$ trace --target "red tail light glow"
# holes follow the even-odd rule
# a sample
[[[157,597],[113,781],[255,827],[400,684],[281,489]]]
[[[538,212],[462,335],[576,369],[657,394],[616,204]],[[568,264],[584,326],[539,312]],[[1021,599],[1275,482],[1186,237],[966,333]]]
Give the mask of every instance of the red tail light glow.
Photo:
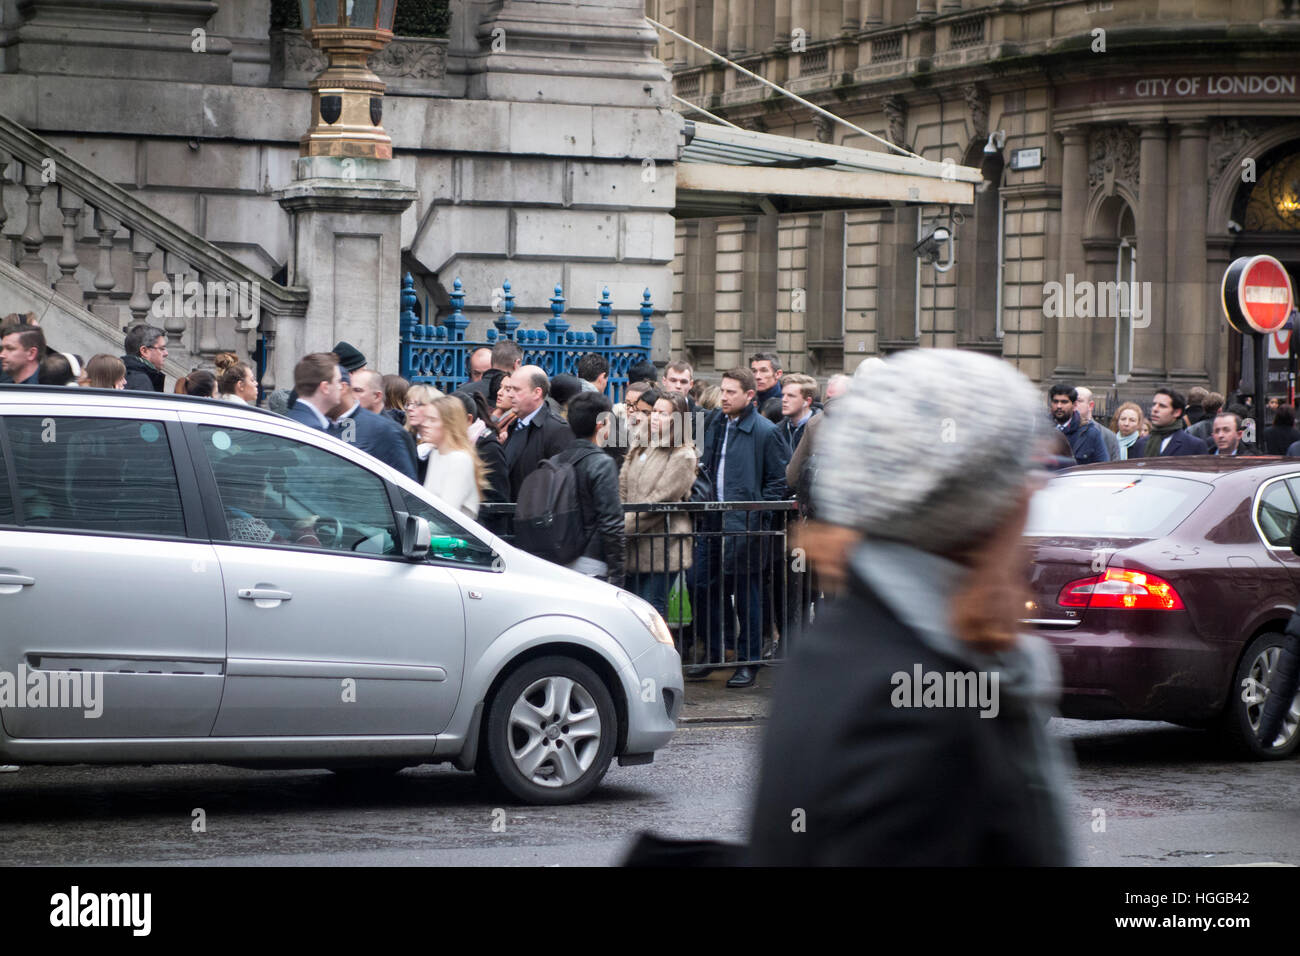
[[[1102,574],[1073,581],[1064,586],[1058,595],[1057,604],[1063,607],[1106,609],[1165,610],[1182,610],[1185,606],[1175,588],[1163,578],[1147,572],[1121,569],[1109,569]]]

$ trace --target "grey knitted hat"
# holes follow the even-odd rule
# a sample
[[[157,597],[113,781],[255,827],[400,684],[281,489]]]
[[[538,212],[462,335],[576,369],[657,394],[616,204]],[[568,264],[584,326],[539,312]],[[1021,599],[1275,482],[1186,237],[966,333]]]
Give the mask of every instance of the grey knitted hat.
[[[819,466],[813,491],[819,519],[860,530],[871,537],[904,541],[928,552],[946,553],[963,548],[995,528],[1013,508],[1022,490],[1041,430],[1042,400],[1031,382],[1008,362],[970,351],[936,349],[906,350],[856,375],[817,437]]]

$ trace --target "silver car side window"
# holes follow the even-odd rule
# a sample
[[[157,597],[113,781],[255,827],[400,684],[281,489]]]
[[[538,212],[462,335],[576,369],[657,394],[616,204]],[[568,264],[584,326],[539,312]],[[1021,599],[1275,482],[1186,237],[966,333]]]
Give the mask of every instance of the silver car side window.
[[[491,548],[469,535],[458,525],[448,519],[427,503],[405,489],[399,489],[405,510],[429,521],[432,534],[429,555],[430,560],[447,561],[474,567],[492,567],[494,555]]]
[[[164,537],[185,537],[186,531],[178,482],[164,424],[156,421],[43,415],[7,417],[5,421],[25,526],[106,534],[141,534]]]
[[[237,543],[268,544],[377,556],[398,554],[395,518],[382,480],[367,469],[313,445],[280,436],[234,428],[203,425],[199,427],[200,442],[212,467],[227,527],[226,540]]]

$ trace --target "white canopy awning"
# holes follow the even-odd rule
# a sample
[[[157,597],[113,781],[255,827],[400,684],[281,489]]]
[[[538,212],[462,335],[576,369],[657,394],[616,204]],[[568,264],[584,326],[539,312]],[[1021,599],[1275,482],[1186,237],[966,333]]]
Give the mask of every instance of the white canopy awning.
[[[978,168],[744,130],[711,123],[686,121],[685,139],[676,170],[677,205],[674,212],[678,219],[769,212],[808,212],[902,204],[973,204],[975,186],[983,180]]]

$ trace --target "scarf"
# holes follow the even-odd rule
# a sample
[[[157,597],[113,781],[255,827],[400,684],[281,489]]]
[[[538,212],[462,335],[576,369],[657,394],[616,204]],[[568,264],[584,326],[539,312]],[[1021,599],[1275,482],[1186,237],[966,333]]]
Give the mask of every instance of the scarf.
[[[1130,456],[1130,451],[1136,443],[1136,441],[1140,436],[1140,432],[1136,430],[1128,436],[1116,434],[1120,451],[1120,460],[1127,460]]]
[[[1150,434],[1144,450],[1144,457],[1159,457],[1161,450],[1161,446],[1165,438],[1184,428],[1183,421],[1180,419],[1169,425],[1158,427],[1153,425],[1150,430]]]

